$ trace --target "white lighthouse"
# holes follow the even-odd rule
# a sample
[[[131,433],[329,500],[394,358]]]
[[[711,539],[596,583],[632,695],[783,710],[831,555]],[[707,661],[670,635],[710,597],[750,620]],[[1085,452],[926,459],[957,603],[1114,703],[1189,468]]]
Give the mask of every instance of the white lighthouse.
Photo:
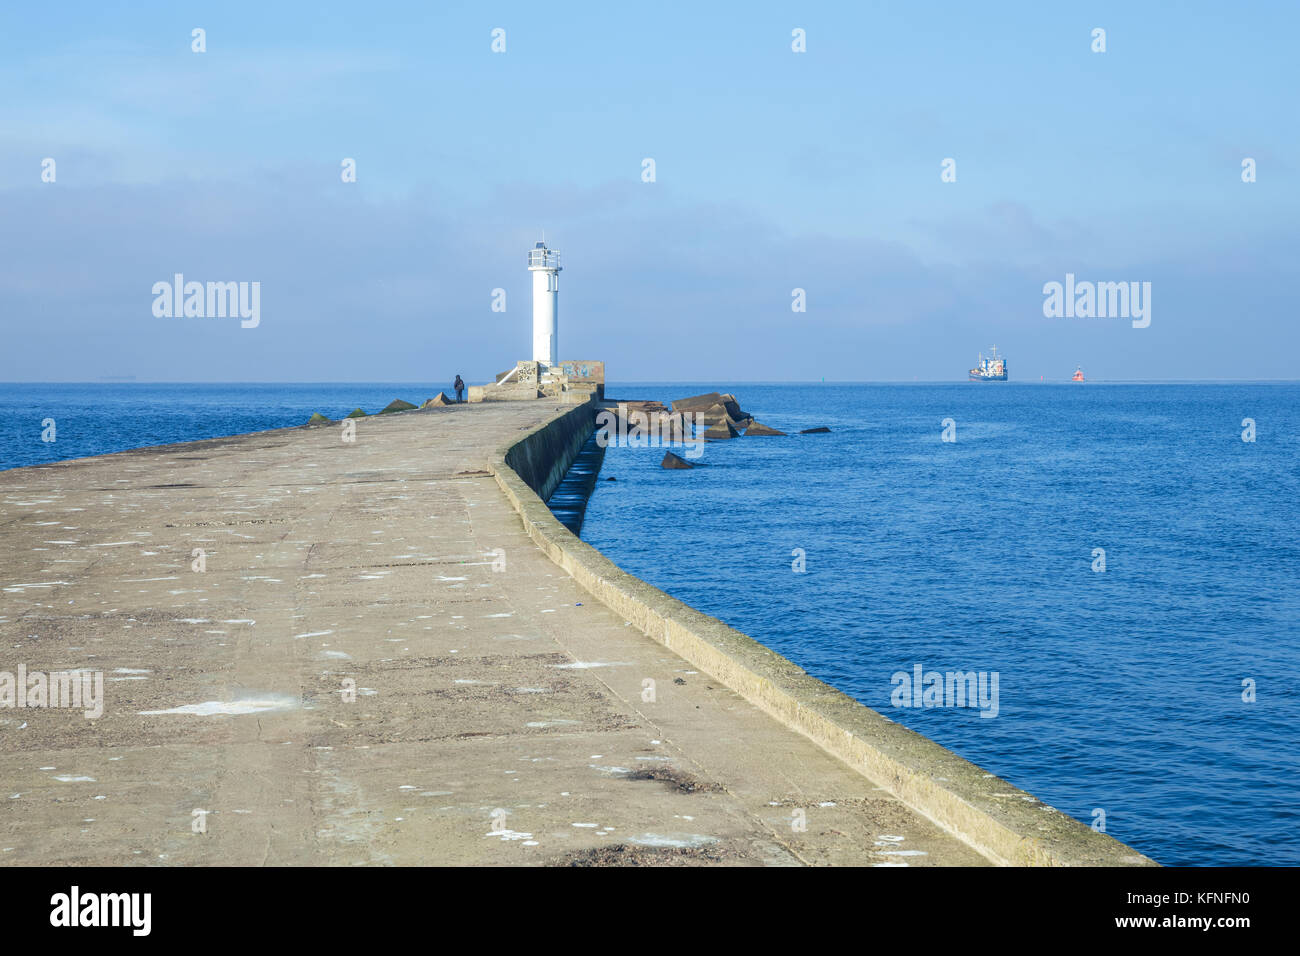
[[[532,360],[551,366],[558,364],[558,274],[561,270],[558,252],[548,249],[543,241],[538,241],[529,252],[528,269],[533,274],[532,285],[533,309],[533,337]]]

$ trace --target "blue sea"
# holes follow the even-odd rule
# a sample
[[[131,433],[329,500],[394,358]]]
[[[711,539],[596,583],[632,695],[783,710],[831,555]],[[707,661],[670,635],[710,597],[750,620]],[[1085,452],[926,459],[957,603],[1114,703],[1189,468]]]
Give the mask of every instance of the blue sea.
[[[1034,384],[806,385],[610,384],[611,397],[669,399],[715,389],[734,392],[745,409],[790,436],[709,443],[696,471],[662,470],[663,448],[610,447],[588,506],[582,536],[631,572],[755,637],[830,684],[1090,825],[1103,819],[1107,832],[1167,865],[1300,864],[1300,540],[1300,384]],[[314,410],[336,419],[358,405],[374,413],[397,397],[418,403],[448,385],[371,383],[339,385],[0,385],[0,468],[304,423]],[[896,674],[909,674],[929,671],[998,674],[997,716],[985,719],[978,707],[895,707]],[[41,441],[46,418],[55,419],[56,442]],[[1256,422],[1256,441],[1241,441],[1246,417]],[[792,434],[822,424],[831,434]]]
[[[732,392],[759,421],[787,432],[826,425],[832,433],[710,442],[696,471],[662,470],[663,448],[609,447],[589,505],[581,536],[624,568],[763,642],[819,678],[1064,811],[1169,865],[1300,865],[1300,384],[1100,384],[772,385],[701,383],[610,388],[611,396],[666,400],[715,389]],[[929,672],[982,672],[999,677],[997,717],[982,717],[979,707],[897,707],[895,674],[912,675]],[[1245,418],[1255,421],[1255,442],[1242,441]],[[954,441],[942,441],[946,418]]]
[[[314,411],[337,420],[358,407],[374,415],[397,397],[418,405],[441,390],[454,398],[450,382],[439,385],[426,383],[296,384],[159,384],[115,383],[63,384],[0,383],[0,469],[103,454],[137,447],[210,438],[305,424]],[[53,420],[53,433],[44,422]]]

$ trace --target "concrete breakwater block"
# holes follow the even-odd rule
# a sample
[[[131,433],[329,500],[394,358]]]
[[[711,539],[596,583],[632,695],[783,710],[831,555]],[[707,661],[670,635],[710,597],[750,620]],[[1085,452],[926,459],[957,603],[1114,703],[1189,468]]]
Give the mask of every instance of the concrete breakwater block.
[[[722,404],[716,404],[703,411],[697,411],[690,414],[696,415],[696,420],[706,425],[713,425],[723,422],[734,424],[736,420],[727,410]]]
[[[721,404],[723,397],[721,393],[712,392],[671,401],[672,411],[685,412],[703,412],[715,405]]]
[[[661,467],[665,469],[692,469],[696,466],[677,455],[671,452],[666,452],[664,457],[661,463]]]
[[[629,428],[637,427],[657,430],[661,427],[661,423],[672,417],[681,418],[680,414],[675,415],[659,402],[641,401],[620,402],[614,411],[621,420],[625,423],[624,427]]]
[[[753,420],[753,416],[742,410],[735,396],[728,393],[711,392],[696,396],[675,400],[671,404],[673,411],[693,415],[698,422],[709,426],[725,422],[736,428],[746,428]]]
[[[728,393],[711,392],[671,401],[673,413],[692,417],[695,422],[708,426],[702,437],[713,440],[726,440],[740,435],[771,436],[783,436],[787,433],[758,422],[751,414],[742,410],[735,395]],[[830,431],[826,427],[808,431],[813,432]]]
[[[740,436],[737,430],[729,421],[724,421],[713,425],[704,431],[703,438],[710,440],[728,440]]]
[[[751,417],[741,409],[734,395],[724,394],[720,403],[729,416],[734,420],[738,420]]]
[[[801,430],[798,434],[817,434],[830,433],[830,428],[823,426]]]
[[[672,407],[674,411],[702,411],[710,408],[714,405],[721,405],[735,417],[739,417],[742,413],[735,395],[728,393],[709,392],[672,401]]]
[[[415,409],[417,407],[413,404],[400,399],[396,399],[383,409],[379,414],[387,414]]]
[[[664,440],[679,441],[689,437],[689,428],[682,413],[672,412],[658,402],[625,402],[618,405],[619,427],[629,434],[645,434],[659,436]]]
[[[439,392],[435,397],[428,399],[422,404],[421,408],[449,406],[456,403],[442,392]]]
[[[635,420],[650,421],[672,414],[667,408],[660,403],[656,402],[629,401],[619,403],[616,412],[619,417],[630,422]]]
[[[308,424],[313,424],[330,423],[333,421],[320,413],[313,413],[309,419]]]
[[[367,413],[359,407],[344,417],[352,419],[364,417],[368,417],[368,413]]]

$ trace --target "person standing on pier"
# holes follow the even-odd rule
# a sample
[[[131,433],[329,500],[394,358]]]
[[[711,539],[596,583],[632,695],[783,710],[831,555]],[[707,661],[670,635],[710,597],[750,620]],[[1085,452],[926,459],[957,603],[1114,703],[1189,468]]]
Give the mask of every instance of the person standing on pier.
[[[461,377],[458,373],[453,384],[457,403],[462,403],[465,386]]]

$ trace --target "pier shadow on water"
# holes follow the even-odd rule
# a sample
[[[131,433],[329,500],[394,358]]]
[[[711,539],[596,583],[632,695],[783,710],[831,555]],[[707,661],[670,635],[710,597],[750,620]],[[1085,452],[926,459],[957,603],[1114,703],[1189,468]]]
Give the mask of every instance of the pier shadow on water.
[[[580,535],[588,501],[595,487],[600,470],[605,457],[606,448],[597,441],[598,430],[593,430],[571,466],[546,503],[558,520],[575,535]]]

